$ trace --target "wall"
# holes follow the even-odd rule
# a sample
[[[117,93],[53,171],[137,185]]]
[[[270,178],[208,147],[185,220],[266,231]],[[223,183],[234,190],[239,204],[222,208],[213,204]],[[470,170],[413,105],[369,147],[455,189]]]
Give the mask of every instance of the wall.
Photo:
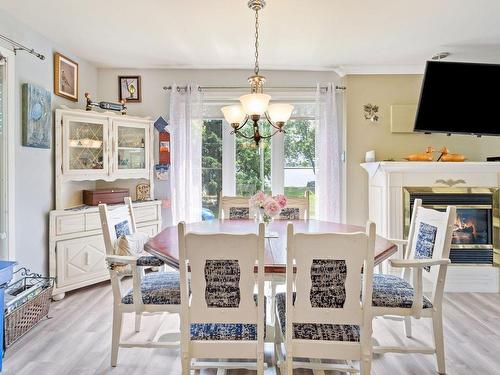
[[[71,51],[58,47],[42,36],[1,10],[0,15],[0,33],[45,55],[47,59],[43,61],[25,52],[18,52],[15,61],[15,81],[16,89],[15,106],[16,110],[15,129],[15,191],[16,259],[20,264],[29,268],[35,272],[48,273],[48,212],[54,208],[54,146],[49,150],[25,147],[21,145],[22,134],[21,117],[21,87],[23,83],[31,83],[39,85],[53,92],[53,52],[60,52],[79,63],[80,73],[80,82],[79,103],[75,103],[52,94],[52,107],[56,108],[63,104],[69,107],[84,108],[84,91],[97,92],[97,69],[89,63],[80,59]]]
[[[366,172],[358,165],[364,160],[365,152],[369,150],[376,150],[377,160],[391,159],[400,160],[406,155],[417,152],[421,152],[428,146],[432,146],[436,149],[446,146],[453,152],[464,153],[469,161],[484,161],[487,156],[500,155],[500,137],[484,137],[480,138],[461,135],[453,135],[449,137],[441,134],[394,134],[390,132],[390,105],[395,104],[417,104],[422,79],[422,75],[360,75],[345,77],[345,83],[348,88],[346,95],[347,143],[347,222],[354,224],[364,225],[368,217],[368,180]],[[380,119],[378,123],[374,124],[364,119],[363,105],[369,103],[380,106]],[[449,110],[474,110],[458,104],[458,108]]]

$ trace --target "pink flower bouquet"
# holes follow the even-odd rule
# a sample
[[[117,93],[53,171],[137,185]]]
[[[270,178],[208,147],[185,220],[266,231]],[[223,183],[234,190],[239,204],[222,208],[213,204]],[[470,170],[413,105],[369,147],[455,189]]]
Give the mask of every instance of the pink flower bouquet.
[[[267,195],[262,191],[258,191],[255,195],[250,198],[249,203],[250,207],[255,209],[259,211],[260,215],[260,220],[267,224],[274,218],[280,214],[281,210],[285,208],[287,204],[287,200],[285,196],[280,194],[274,197]]]

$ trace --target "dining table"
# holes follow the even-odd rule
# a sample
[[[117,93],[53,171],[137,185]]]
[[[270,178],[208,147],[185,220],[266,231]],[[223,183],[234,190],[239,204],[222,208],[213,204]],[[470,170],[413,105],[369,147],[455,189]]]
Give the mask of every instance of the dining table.
[[[311,219],[306,220],[275,220],[268,224],[265,248],[264,262],[266,276],[272,275],[284,277],[286,270],[286,245],[287,223],[293,223],[295,233],[344,233],[365,232],[365,228],[361,226],[343,224]],[[179,269],[179,252],[177,226],[169,226],[164,229],[145,244],[145,251],[161,259],[170,267]],[[258,232],[258,222],[254,220],[231,220],[216,219],[212,220],[186,224],[186,232],[209,233],[232,233],[237,234]],[[374,264],[378,265],[397,252],[397,245],[378,235],[375,243]]]

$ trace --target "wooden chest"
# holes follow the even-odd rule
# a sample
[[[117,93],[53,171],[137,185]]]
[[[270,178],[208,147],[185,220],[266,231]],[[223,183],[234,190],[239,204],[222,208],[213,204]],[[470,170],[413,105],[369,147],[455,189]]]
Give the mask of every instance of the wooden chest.
[[[102,203],[107,204],[115,204],[124,203],[124,198],[130,196],[129,189],[119,188],[114,189],[105,189],[87,190],[83,190],[83,204],[91,206],[96,206]]]

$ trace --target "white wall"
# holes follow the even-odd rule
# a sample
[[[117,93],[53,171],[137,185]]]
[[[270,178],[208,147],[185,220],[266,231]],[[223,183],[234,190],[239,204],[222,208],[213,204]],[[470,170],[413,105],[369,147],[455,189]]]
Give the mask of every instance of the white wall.
[[[79,63],[80,73],[80,82],[79,103],[75,103],[52,94],[52,107],[55,108],[62,104],[72,107],[84,108],[84,91],[97,92],[97,69],[89,63],[80,59],[71,51],[58,47],[33,30],[27,25],[21,23],[3,11],[0,11],[0,33],[45,55],[47,59],[43,61],[25,52],[18,52],[15,60],[16,86],[15,106],[16,110],[15,131],[15,181],[16,259],[20,264],[29,268],[35,272],[48,273],[48,212],[54,208],[54,146],[50,150],[22,147],[21,102],[21,88],[23,83],[31,83],[39,85],[53,92],[53,52],[60,52]]]

